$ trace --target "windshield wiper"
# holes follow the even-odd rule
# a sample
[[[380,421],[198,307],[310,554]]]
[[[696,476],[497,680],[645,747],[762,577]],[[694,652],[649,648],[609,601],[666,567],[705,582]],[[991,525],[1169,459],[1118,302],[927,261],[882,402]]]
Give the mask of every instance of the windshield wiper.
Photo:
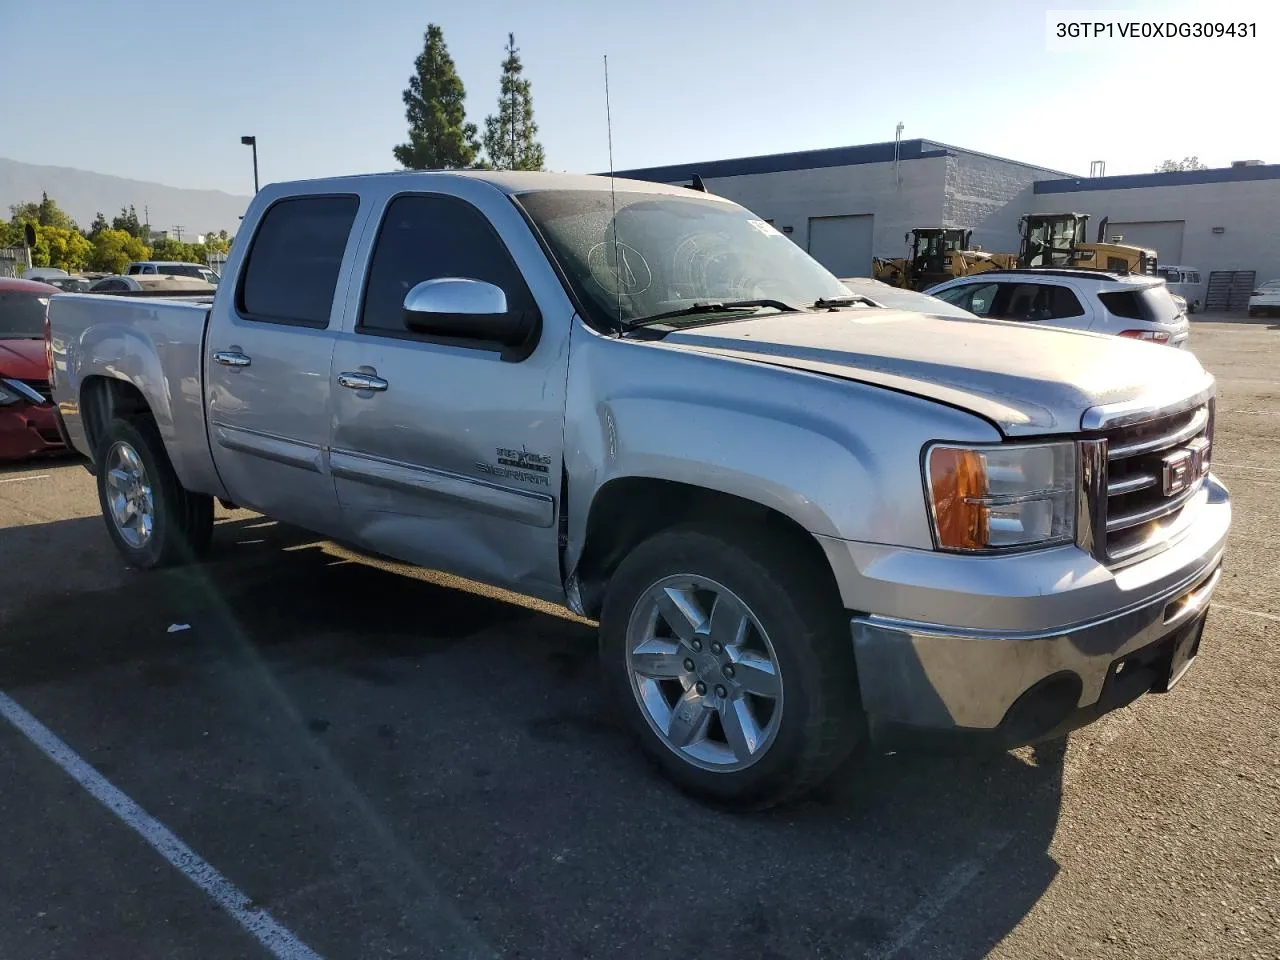
[[[854,305],[860,303],[872,306],[881,306],[881,304],[869,297],[851,294],[847,296],[828,298],[820,298],[812,303],[812,309],[828,309]]]
[[[711,301],[698,302],[684,308],[626,321],[623,329],[631,329],[675,318],[769,307],[786,312],[799,312],[799,308],[776,299],[743,299],[741,300]]]

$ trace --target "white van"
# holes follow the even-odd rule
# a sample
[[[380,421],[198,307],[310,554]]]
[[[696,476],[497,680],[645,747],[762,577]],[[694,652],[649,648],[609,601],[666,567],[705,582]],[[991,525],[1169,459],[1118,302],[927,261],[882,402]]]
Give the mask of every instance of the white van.
[[[1157,275],[1164,278],[1170,293],[1184,298],[1187,304],[1188,313],[1194,313],[1203,308],[1204,293],[1200,270],[1194,267],[1179,265],[1160,265],[1157,270]]]

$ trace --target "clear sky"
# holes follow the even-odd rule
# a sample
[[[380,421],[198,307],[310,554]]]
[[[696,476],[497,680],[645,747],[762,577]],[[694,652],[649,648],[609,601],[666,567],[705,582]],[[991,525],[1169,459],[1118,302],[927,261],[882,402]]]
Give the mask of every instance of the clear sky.
[[[623,168],[890,140],[900,120],[904,138],[923,137],[1081,174],[1102,158],[1109,174],[1151,171],[1163,159],[1195,154],[1214,167],[1253,157],[1280,163],[1280,134],[1275,123],[1273,66],[1280,55],[1280,17],[1262,20],[1280,0],[1136,0],[1122,4],[1098,0],[1075,7],[1121,8],[1154,17],[1190,10],[1212,20],[1260,20],[1258,40],[1210,42],[1194,48],[1137,42],[1079,54],[1048,51],[1044,10],[1073,4],[1019,0],[974,4],[943,0],[645,0],[641,1],[529,0],[223,0],[209,4],[164,4],[148,0],[0,0],[0,37],[7,89],[0,110],[0,156],[25,162],[66,166],[180,186],[250,193],[251,159],[239,136],[258,136],[262,182],[396,168],[390,149],[406,135],[401,96],[428,22],[439,23],[467,88],[469,117],[478,124],[494,109],[506,32],[516,32],[550,169],[593,172],[608,168],[601,54],[610,56],[615,166]]]

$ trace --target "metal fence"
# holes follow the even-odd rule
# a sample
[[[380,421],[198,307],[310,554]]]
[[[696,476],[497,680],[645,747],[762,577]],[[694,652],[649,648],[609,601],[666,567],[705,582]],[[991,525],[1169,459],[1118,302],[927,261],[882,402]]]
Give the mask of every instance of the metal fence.
[[[17,277],[27,268],[26,249],[20,247],[0,247],[0,277]]]

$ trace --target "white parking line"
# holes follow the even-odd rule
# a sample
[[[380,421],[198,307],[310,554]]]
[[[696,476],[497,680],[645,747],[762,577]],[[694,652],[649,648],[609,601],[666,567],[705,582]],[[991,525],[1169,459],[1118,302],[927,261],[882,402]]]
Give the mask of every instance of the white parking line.
[[[1232,611],[1261,618],[1280,623],[1280,616],[1240,607],[1214,600],[1211,607]]]
[[[238,922],[279,960],[320,960],[320,956],[279,923],[267,911],[253,907],[249,898],[163,825],[107,780],[39,721],[7,695],[0,693],[0,716],[4,717],[98,801],[138,834],[167,861],[185,875]]]
[[[1015,833],[1009,832],[994,835],[980,846],[976,856],[963,860],[952,869],[930,895],[920,901],[894,929],[888,942],[879,950],[866,955],[866,960],[890,960],[915,941],[920,934],[995,858],[1014,839]]]
[[[10,483],[31,481],[45,479],[49,479],[50,475],[35,475],[31,476],[25,476],[10,478],[0,479],[0,483]]]

